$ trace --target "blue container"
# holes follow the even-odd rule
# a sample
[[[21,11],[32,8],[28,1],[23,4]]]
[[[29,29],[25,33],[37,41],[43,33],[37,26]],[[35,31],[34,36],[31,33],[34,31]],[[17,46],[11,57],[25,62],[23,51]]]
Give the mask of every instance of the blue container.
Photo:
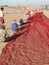
[[[18,28],[18,24],[17,23],[13,23],[12,26],[12,31],[16,31]]]

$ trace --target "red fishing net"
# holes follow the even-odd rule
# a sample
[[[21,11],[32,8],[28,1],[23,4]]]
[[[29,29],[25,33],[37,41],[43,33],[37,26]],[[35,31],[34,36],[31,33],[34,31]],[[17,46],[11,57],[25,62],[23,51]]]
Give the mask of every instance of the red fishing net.
[[[49,65],[49,19],[45,16],[44,16],[42,12],[39,12],[35,14],[33,18],[32,18],[27,21],[31,21],[30,22],[21,26],[22,29],[14,34],[13,37],[13,39],[9,42],[8,43],[2,51],[1,55],[0,56],[0,65],[43,65],[48,64]],[[29,26],[30,24],[30,28]]]

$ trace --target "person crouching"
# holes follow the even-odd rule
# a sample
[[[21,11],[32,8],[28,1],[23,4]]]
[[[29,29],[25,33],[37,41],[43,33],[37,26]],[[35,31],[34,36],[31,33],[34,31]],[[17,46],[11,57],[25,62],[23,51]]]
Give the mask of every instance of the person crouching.
[[[15,32],[18,30],[18,23],[16,23],[16,20],[13,20],[12,25],[12,31]]]

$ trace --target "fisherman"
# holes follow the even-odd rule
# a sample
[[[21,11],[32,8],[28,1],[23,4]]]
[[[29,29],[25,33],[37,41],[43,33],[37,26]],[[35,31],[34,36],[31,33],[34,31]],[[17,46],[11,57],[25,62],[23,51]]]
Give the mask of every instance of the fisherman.
[[[30,13],[31,17],[34,16],[34,11],[33,13],[32,9]]]
[[[9,36],[6,29],[4,25],[0,27],[0,42],[4,42],[7,37],[9,37]]]
[[[34,17],[34,12],[32,11],[28,11],[25,17],[25,21],[26,21],[32,17],[33,15]]]
[[[30,28],[32,25],[34,14],[34,12],[32,10],[28,12],[27,15],[27,20],[28,24],[27,33],[30,29]]]
[[[12,26],[12,31],[15,32],[18,28],[18,24],[15,19],[14,21],[13,19]]]
[[[4,17],[3,13],[4,9],[2,6],[0,9],[0,42],[5,40],[6,31],[5,30],[5,26],[3,25],[4,21]]]
[[[23,19],[21,18],[19,21],[20,25],[23,25],[24,23]]]
[[[3,15],[4,8],[2,6],[0,9],[0,23],[3,24],[4,22],[4,13]]]

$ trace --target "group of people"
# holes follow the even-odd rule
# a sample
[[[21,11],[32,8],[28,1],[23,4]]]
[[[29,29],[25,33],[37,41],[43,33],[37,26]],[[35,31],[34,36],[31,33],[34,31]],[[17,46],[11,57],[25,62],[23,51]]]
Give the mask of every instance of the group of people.
[[[4,12],[3,14],[4,8],[2,6],[0,9],[0,27],[2,27],[4,23]]]
[[[19,27],[24,24],[24,22],[22,18],[18,21],[14,20],[13,19],[12,26],[12,31],[14,31],[18,30]]]
[[[0,41],[5,41],[5,38],[9,36],[5,27],[4,22],[4,12],[3,14],[4,8],[2,6],[0,9]],[[19,21],[19,25],[16,20],[13,20],[12,25],[12,31],[16,32],[17,29],[18,31],[19,26],[24,24],[23,19],[20,19]],[[25,17],[25,18],[27,22],[28,18],[33,16],[34,14],[34,12],[32,11],[28,11]]]
[[[4,8],[2,6],[0,9],[0,42],[6,41],[4,40],[9,37],[9,36],[4,23],[5,23],[4,20],[4,12],[3,14]],[[12,31],[15,32],[16,32],[17,29],[18,31],[18,26],[22,25],[23,23],[23,19],[20,19],[19,21],[19,25],[16,20],[13,20],[12,25]]]
[[[16,31],[17,30],[19,25],[20,25],[20,26],[24,24],[23,19],[21,19],[18,21],[20,23],[16,23],[18,22],[16,20],[13,20],[12,25],[12,31]],[[28,18],[32,17],[34,14],[34,12],[32,11],[28,11],[26,15],[25,14],[25,19],[27,23]]]

